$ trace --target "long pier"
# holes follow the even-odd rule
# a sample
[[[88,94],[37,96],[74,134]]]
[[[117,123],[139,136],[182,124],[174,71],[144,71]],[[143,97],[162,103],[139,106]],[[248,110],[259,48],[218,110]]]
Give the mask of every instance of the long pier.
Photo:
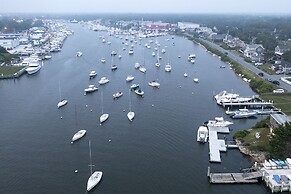
[[[254,172],[236,173],[211,173],[210,171],[210,167],[208,167],[208,170],[207,175],[209,178],[210,183],[218,184],[222,184],[241,183],[256,183],[258,182],[258,178],[262,177],[262,173],[259,171]]]
[[[224,107],[231,106],[248,106],[259,107],[266,106],[264,107],[268,106],[272,106],[273,104],[274,103],[270,101],[268,102],[228,102],[222,103],[223,108]]]

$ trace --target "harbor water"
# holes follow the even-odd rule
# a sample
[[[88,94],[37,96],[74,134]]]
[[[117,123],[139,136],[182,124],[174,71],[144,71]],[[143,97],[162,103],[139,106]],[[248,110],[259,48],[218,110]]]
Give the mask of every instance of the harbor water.
[[[208,144],[199,144],[196,140],[196,133],[199,126],[204,122],[218,116],[222,116],[227,120],[231,120],[225,113],[225,109],[217,105],[212,96],[223,90],[238,93],[242,96],[251,96],[255,94],[244,81],[228,68],[220,68],[224,63],[201,47],[182,37],[168,35],[154,38],[151,44],[149,38],[130,43],[126,46],[119,37],[111,36],[106,32],[95,32],[79,24],[66,24],[75,33],[66,39],[61,52],[52,54],[52,59],[43,62],[42,69],[35,75],[24,75],[18,79],[0,80],[1,126],[0,194],[36,193],[73,194],[86,193],[86,184],[90,175],[88,142],[91,141],[93,170],[103,171],[102,181],[90,192],[107,194],[178,193],[188,194],[199,193],[209,194],[214,193],[234,193],[238,194],[255,193],[270,193],[264,184],[210,185],[207,176],[207,167],[210,166],[212,172],[238,172],[240,168],[246,168],[252,165],[251,160],[235,149],[221,154],[222,163],[209,163]],[[251,128],[261,117],[255,119],[233,120],[232,131],[225,136],[231,140],[234,133],[238,130]],[[160,44],[159,51],[164,48],[167,53],[161,54],[161,67],[157,68],[155,64],[157,57],[152,57],[157,40]],[[143,98],[129,91],[131,83],[139,84],[145,93]],[[71,145],[71,138],[80,129],[86,129],[88,134]],[[98,86],[98,91],[85,95],[83,90],[91,84]],[[136,61],[148,68],[145,75],[133,67]],[[131,123],[127,118],[130,101],[136,116]],[[99,119],[102,113],[102,106],[105,113],[110,113],[109,119],[100,126]],[[61,97],[68,100],[68,104],[58,110],[57,105]],[[150,87],[148,83],[156,79],[161,85],[159,89]],[[99,86],[98,82],[101,77],[107,77],[111,82]],[[191,64],[187,59],[188,55],[196,53],[195,63]],[[118,91],[123,92],[123,96],[114,100],[112,95]],[[172,72],[165,72],[164,67],[169,62],[172,66]],[[122,55],[121,59],[110,56],[113,50]],[[89,74],[94,69],[98,74],[94,79],[89,79]],[[130,83],[126,82],[126,77],[131,74],[136,78]],[[131,43],[134,45],[134,55],[128,55]],[[118,66],[117,70],[111,71],[112,62]],[[103,43],[100,36],[111,42],[111,44]],[[84,54],[80,57],[75,57],[78,51]],[[102,57],[106,58],[106,63],[99,62]],[[198,78],[199,82],[195,83],[192,78]],[[151,48],[145,48],[144,44],[149,44]],[[101,93],[103,93],[103,103],[101,103]],[[185,79],[184,73],[189,74]]]

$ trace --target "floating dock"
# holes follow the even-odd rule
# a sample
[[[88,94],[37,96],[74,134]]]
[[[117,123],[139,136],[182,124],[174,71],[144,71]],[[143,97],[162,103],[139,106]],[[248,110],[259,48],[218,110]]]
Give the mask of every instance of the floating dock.
[[[256,183],[258,182],[258,178],[262,177],[262,175],[261,171],[252,172],[238,173],[211,173],[210,171],[210,167],[208,167],[208,170],[207,175],[209,178],[210,183],[218,184],[222,184],[241,183]]]
[[[208,127],[209,133],[209,150],[210,162],[221,162],[220,151],[226,152],[227,151],[227,147],[224,139],[218,139],[218,137],[217,133],[229,133],[229,128],[227,127]]]
[[[271,107],[273,106],[273,102],[269,101],[270,102],[228,102],[222,103],[222,106],[225,107],[232,106],[247,107]]]

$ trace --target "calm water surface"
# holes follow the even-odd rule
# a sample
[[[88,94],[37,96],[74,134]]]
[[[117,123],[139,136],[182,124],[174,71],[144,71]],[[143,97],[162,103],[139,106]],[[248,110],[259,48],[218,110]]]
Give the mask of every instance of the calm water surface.
[[[25,75],[15,80],[0,80],[0,93],[1,113],[0,122],[1,128],[0,193],[61,193],[86,193],[86,184],[90,174],[88,141],[91,140],[93,169],[103,171],[103,179],[91,193],[168,193],[243,193],[270,193],[263,184],[221,185],[210,185],[206,176],[208,165],[215,172],[238,172],[239,168],[250,167],[251,161],[236,150],[232,150],[221,154],[222,163],[218,164],[209,163],[208,144],[202,145],[196,142],[196,131],[203,122],[222,115],[228,120],[232,120],[224,114],[224,109],[216,105],[212,95],[223,90],[232,91],[249,96],[254,94],[249,87],[228,68],[223,69],[219,68],[223,63],[217,58],[208,53],[201,47],[181,37],[159,37],[153,41],[160,41],[160,49],[164,48],[168,51],[162,55],[161,68],[155,67],[156,57],[152,57],[154,43],[149,43],[149,39],[143,39],[134,44],[134,55],[128,55],[129,47],[122,44],[122,40],[109,35],[104,32],[95,32],[76,24],[67,24],[76,34],[68,37],[64,44],[62,52],[53,54],[53,59],[44,62],[42,70],[34,75]],[[143,99],[131,92],[132,110],[137,114],[133,122],[129,122],[126,116],[130,103],[129,88],[131,84],[124,80],[130,73],[135,77],[133,83],[138,83],[145,92]],[[235,120],[229,138],[239,129],[248,129],[259,120],[250,120]],[[84,89],[90,84],[98,85],[98,81],[104,76],[111,80],[108,84],[100,86],[97,92],[84,96]],[[72,145],[70,141],[74,133],[81,129],[87,129],[86,136]],[[122,59],[113,58],[113,63],[118,64],[118,70],[111,72],[111,59],[110,53],[113,49],[123,55]],[[100,127],[99,120],[101,113],[101,93],[103,93],[103,111],[110,114],[109,120]],[[67,105],[58,110],[56,106],[60,98],[59,85],[61,86],[61,96],[69,101]],[[144,75],[133,67],[136,62],[146,65],[147,71]],[[196,64],[191,64],[186,60],[189,53],[196,53]],[[151,88],[147,83],[156,79],[161,85],[160,89]],[[112,94],[121,90],[124,94],[119,100],[113,100]],[[172,72],[168,73],[163,70],[166,62],[172,63]],[[88,75],[91,70],[98,72],[97,78],[89,80]],[[104,36],[112,45],[102,43],[98,36]],[[83,56],[78,58],[74,55],[79,51],[83,52]],[[107,59],[106,65],[99,62],[102,57]],[[145,43],[151,44],[151,50],[144,47]],[[199,78],[199,84],[192,82],[195,77]],[[182,76],[185,72],[189,75],[186,79]],[[79,173],[74,173],[76,168]]]

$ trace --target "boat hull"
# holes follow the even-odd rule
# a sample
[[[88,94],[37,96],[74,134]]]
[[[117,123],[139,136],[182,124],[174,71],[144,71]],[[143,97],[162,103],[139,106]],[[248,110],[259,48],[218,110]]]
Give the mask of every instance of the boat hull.
[[[89,178],[87,184],[87,191],[89,191],[93,189],[100,181],[102,177],[103,173],[100,171],[95,171]]]

